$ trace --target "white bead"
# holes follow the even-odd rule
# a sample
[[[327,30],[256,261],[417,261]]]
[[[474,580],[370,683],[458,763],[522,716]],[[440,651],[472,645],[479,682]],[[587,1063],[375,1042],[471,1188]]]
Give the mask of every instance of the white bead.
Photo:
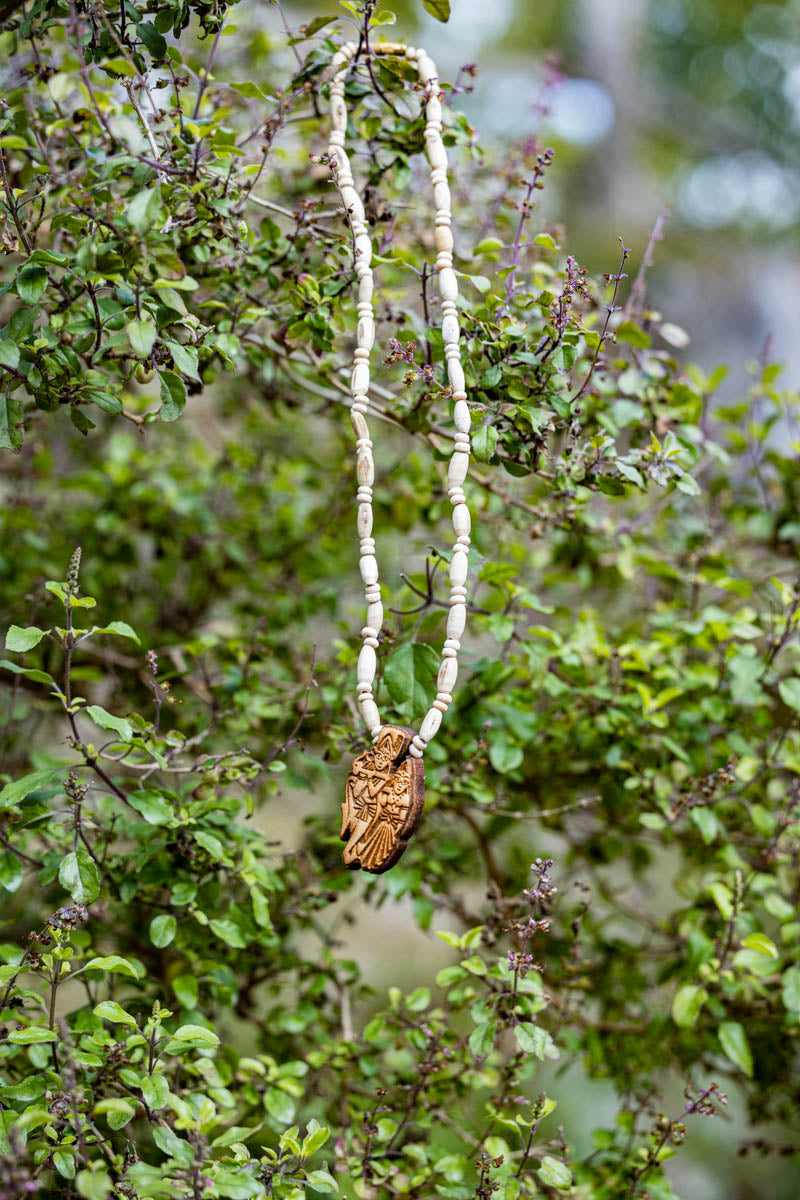
[[[456,400],[453,413],[454,423],[457,432],[468,436],[471,426],[471,416],[467,402],[464,400]],[[448,375],[452,364],[448,363]],[[457,440],[456,445],[460,443]]]
[[[368,555],[360,558],[359,562],[359,566],[362,579],[365,585],[369,585],[377,583],[378,577],[378,566],[377,561],[374,555]]]
[[[371,239],[367,233],[357,235],[355,240],[355,244],[357,259],[359,263],[369,265],[371,261],[372,253],[372,244]]]
[[[456,447],[462,446],[466,452],[469,452],[470,438],[468,432],[463,432],[457,429],[453,436],[453,439]]]
[[[437,678],[437,687],[439,691],[451,693],[457,679],[458,673],[458,661],[454,658],[449,658],[442,661],[439,670]]]
[[[456,640],[460,639],[464,631],[466,623],[466,605],[459,604],[451,607],[448,612],[447,624],[446,628],[447,638]]]
[[[368,485],[363,485],[358,488],[356,496],[357,503],[371,503],[372,497],[372,488]]]
[[[357,534],[362,538],[370,535],[372,530],[373,522],[373,514],[371,504],[360,504],[358,508],[357,523]]]
[[[380,729],[380,718],[377,706],[373,699],[369,698],[359,700],[361,715],[368,730],[374,737],[376,729]]]
[[[429,99],[425,107],[426,117],[428,121],[432,120],[441,121],[442,117],[442,106],[440,100],[434,96]]]
[[[360,539],[360,553],[362,556],[369,555],[374,555],[375,551],[375,540],[371,537],[367,536]]]
[[[422,740],[429,742],[437,733],[442,721],[442,711],[432,707],[428,712],[422,722],[419,731],[419,735]]]
[[[447,487],[448,496],[452,505],[455,506],[466,503],[466,499],[462,488],[456,485],[452,485]]]
[[[383,606],[381,602],[377,601],[368,605],[367,610],[367,621],[369,626],[380,632],[383,624]]]
[[[442,660],[457,658],[458,651],[456,647],[447,644],[446,642],[442,649],[441,656]]]
[[[438,80],[437,71],[435,64],[425,52],[420,51],[417,58],[417,63],[419,78],[423,83],[432,80]]]
[[[329,134],[328,141],[329,145],[328,149],[331,157],[335,161],[338,171],[339,159],[340,153],[344,145],[345,139],[345,134],[343,130],[334,127]]]
[[[368,643],[372,640],[376,640],[379,631],[374,627],[370,625],[365,625],[361,631],[361,635]]]
[[[419,51],[415,48],[411,46],[407,46],[405,52],[405,57],[412,61],[418,57]]]
[[[412,743],[409,747],[409,756],[416,758],[423,758],[423,750],[417,746]]]
[[[434,232],[435,246],[438,252],[452,252],[454,244],[452,234],[449,227],[443,226],[436,227]]]
[[[446,712],[449,702],[447,703],[437,698],[432,704],[432,708],[435,709],[443,714]]]
[[[457,277],[454,270],[448,267],[438,273],[438,287],[441,298],[446,301],[455,301],[458,295],[458,284]]]
[[[336,164],[336,170],[339,180],[340,186],[344,187],[348,184],[352,185],[352,171],[348,155],[340,145],[332,154]],[[331,140],[334,136],[332,133]]]
[[[452,357],[447,360],[447,368],[448,378],[450,385],[456,392],[463,391],[465,387],[465,378],[463,368],[458,358]]]
[[[457,344],[459,337],[459,323],[456,317],[448,313],[444,318],[442,322],[442,333],[443,341],[447,344]]]
[[[451,207],[451,195],[449,187],[446,181],[435,183],[434,190],[434,204],[436,209],[445,212],[449,212]]]
[[[359,655],[357,667],[357,678],[359,684],[371,684],[375,677],[377,666],[377,659],[375,651],[370,645],[363,645]]]
[[[365,598],[368,604],[368,605],[380,601],[381,593],[380,584],[376,583],[365,588]],[[453,603],[452,594],[451,595],[451,603]]]
[[[333,129],[338,130],[345,131],[347,126],[347,109],[342,95],[337,91],[332,94],[331,103],[331,120]],[[426,114],[430,117],[430,111]]]
[[[357,332],[357,339],[360,347],[371,349],[373,345],[375,336],[375,325],[373,320],[368,317],[363,317],[358,321]]]
[[[426,155],[431,166],[446,169],[447,165],[447,155],[442,141],[437,136],[437,139],[428,141],[426,145]]]
[[[353,394],[366,393],[369,387],[370,377],[369,365],[364,362],[357,362],[353,370],[351,377],[351,391]]]
[[[461,452],[454,452],[451,456],[448,466],[448,486],[460,486],[465,480],[468,472],[469,462],[469,456]]]
[[[369,437],[369,430],[363,415],[361,413],[351,409],[350,412],[351,425],[357,438]]]
[[[453,556],[450,565],[450,578],[451,586],[461,586],[465,583],[468,572],[468,560],[466,554],[458,554]],[[369,560],[361,559],[362,564]]]
[[[374,462],[370,453],[367,451],[357,458],[356,470],[359,484],[367,486],[371,486],[374,481]]]
[[[359,282],[358,295],[360,303],[371,303],[374,289],[374,278],[370,272],[361,278]]]
[[[466,587],[451,585],[450,605],[462,604],[466,604]]]
[[[470,514],[466,504],[461,503],[453,508],[452,517],[453,528],[456,535],[469,534],[471,527],[471,523]]]
[[[449,692],[443,691],[437,691],[436,697],[434,703],[437,707],[444,706],[445,710],[452,702],[452,696]]]

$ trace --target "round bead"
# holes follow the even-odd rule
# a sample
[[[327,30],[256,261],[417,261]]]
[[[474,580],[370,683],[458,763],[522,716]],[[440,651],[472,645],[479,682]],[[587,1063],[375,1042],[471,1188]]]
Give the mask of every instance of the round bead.
[[[447,702],[441,700],[437,697],[432,704],[432,708],[437,710],[443,714],[445,713],[449,705],[449,698]]]
[[[360,538],[360,552],[361,556],[374,554],[375,550],[375,542],[374,538],[367,536]]]
[[[452,702],[452,696],[449,692],[443,691],[437,691],[436,697],[434,703],[438,706],[443,704],[446,709]]]
[[[455,506],[466,503],[464,492],[460,487],[454,486],[450,486],[448,489],[448,496],[452,505]]]
[[[409,747],[409,751],[408,752],[411,757],[418,758],[423,758],[423,749],[421,749],[417,746],[412,743]]]
[[[356,498],[358,503],[371,503],[372,497],[372,488],[368,485],[358,487]]]

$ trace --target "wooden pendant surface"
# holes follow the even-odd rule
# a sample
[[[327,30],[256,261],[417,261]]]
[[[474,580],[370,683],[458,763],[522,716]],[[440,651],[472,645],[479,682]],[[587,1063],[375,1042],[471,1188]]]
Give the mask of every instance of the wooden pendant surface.
[[[342,806],[343,816],[341,838],[348,841],[343,853],[343,860],[350,869],[360,869],[376,874],[386,871],[400,859],[419,823],[424,801],[424,767],[421,758],[410,757],[407,752],[415,731],[403,727],[385,725],[374,746],[356,758],[346,784],[346,795]]]

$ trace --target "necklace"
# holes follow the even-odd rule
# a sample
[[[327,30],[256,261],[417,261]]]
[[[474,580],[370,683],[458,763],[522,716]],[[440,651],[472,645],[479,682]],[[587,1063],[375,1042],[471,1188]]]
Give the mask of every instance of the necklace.
[[[341,835],[347,843],[342,856],[348,867],[382,874],[399,860],[419,823],[424,799],[423,751],[437,732],[450,702],[458,671],[458,654],[466,618],[466,584],[471,523],[463,486],[468,471],[470,448],[470,417],[461,362],[456,301],[458,289],[453,263],[453,244],[446,153],[442,138],[442,111],[436,66],[424,51],[398,44],[380,44],[374,52],[414,62],[424,91],[426,123],[424,138],[435,204],[436,275],[442,311],[442,333],[448,378],[454,404],[454,444],[448,470],[448,490],[455,536],[450,565],[450,595],[448,617],[435,698],[418,731],[397,725],[382,725],[372,689],[377,667],[376,653],[383,615],[373,528],[372,494],[374,478],[373,447],[365,417],[369,409],[370,353],[375,338],[374,277],[371,266],[372,246],[365,222],[365,208],[355,188],[345,145],[347,110],[344,98],[345,81],[358,46],[352,42],[344,44],[332,59],[329,155],[354,238],[355,272],[358,279],[358,327],[351,382],[351,423],[356,436],[357,502],[357,531],[360,541],[360,568],[367,608],[357,669],[357,699],[362,718],[374,745],[355,759],[346,785]]]

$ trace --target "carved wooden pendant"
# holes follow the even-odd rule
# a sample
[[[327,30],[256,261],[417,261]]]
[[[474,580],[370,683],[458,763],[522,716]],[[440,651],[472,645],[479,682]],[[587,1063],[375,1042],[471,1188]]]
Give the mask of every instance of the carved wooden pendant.
[[[341,838],[348,841],[343,853],[344,862],[351,869],[361,869],[376,874],[386,871],[400,859],[419,823],[424,801],[424,767],[421,759],[409,756],[407,752],[414,734],[413,730],[398,726],[384,725],[374,746],[356,758],[346,784],[346,796],[342,805],[343,815]]]

